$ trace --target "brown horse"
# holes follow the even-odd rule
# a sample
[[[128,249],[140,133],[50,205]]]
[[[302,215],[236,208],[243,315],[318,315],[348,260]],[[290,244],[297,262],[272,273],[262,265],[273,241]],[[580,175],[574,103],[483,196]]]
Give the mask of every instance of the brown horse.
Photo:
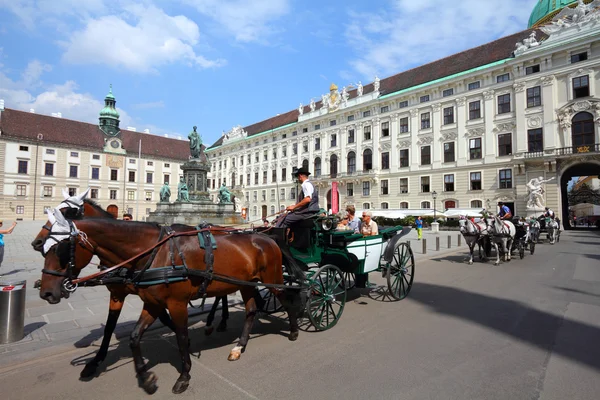
[[[98,366],[104,361],[108,352],[109,345],[125,301],[126,296],[130,293],[123,285],[105,285],[110,293],[108,315],[104,330],[103,337],[100,348],[93,359],[88,362],[80,374],[80,378],[88,378],[95,374]],[[89,218],[106,218],[114,220],[114,216],[101,208],[99,205],[92,200],[83,197],[87,194],[87,190],[82,195],[69,197],[66,193],[65,199],[58,207],[63,215],[70,219],[79,220],[84,217]],[[35,250],[43,254],[43,246],[48,236],[50,229],[42,229],[31,244]],[[160,321],[166,326],[175,332],[175,328],[166,309],[159,317]],[[76,253],[80,265],[84,262],[86,266],[91,260],[94,254],[87,254],[83,249]],[[60,302],[60,296],[58,299],[52,298],[47,300],[52,304]],[[219,326],[223,330],[226,326],[226,319],[222,320]],[[69,297],[70,293],[62,289],[62,296]],[[49,227],[50,223],[46,223],[45,227]],[[212,315],[214,319],[214,311],[211,309]],[[54,277],[60,281],[61,277]]]
[[[99,219],[84,219],[70,224],[60,213],[56,213],[56,218],[49,214],[51,225],[50,234],[61,242],[53,246],[54,251],[46,251],[40,296],[50,302],[55,302],[60,299],[65,280],[69,277],[76,277],[94,254],[111,266],[142,253],[138,262],[125,264],[131,270],[139,270],[149,258],[148,244],[158,242],[160,228],[155,224]],[[140,341],[145,330],[167,309],[170,313],[175,329],[182,365],[182,371],[173,388],[173,393],[182,393],[189,386],[191,362],[188,349],[188,302],[198,297],[205,279],[191,274],[189,279],[176,282],[154,284],[149,286],[137,285],[126,285],[127,290],[140,296],[144,303],[143,311],[130,337],[135,369],[141,386],[150,394],[157,390],[155,373],[147,370],[140,349]],[[259,282],[283,285],[282,258],[281,251],[273,240],[262,234],[236,234],[215,232],[214,275],[230,277],[243,282]],[[186,264],[190,271],[206,271],[205,250],[199,247],[197,234],[170,239],[179,251],[173,251],[168,242],[161,245],[156,253],[150,269],[176,265]],[[238,360],[246,346],[256,311],[253,286],[230,283],[214,280],[207,283],[206,297],[224,296],[239,290],[245,303],[246,319],[238,345],[231,350],[229,360]],[[290,320],[290,341],[298,338],[297,312],[300,304],[298,291],[293,289],[283,290],[272,289],[288,312]],[[77,236],[76,244],[71,245],[69,239],[74,232]],[[176,226],[177,231],[185,230],[194,231],[192,227]]]

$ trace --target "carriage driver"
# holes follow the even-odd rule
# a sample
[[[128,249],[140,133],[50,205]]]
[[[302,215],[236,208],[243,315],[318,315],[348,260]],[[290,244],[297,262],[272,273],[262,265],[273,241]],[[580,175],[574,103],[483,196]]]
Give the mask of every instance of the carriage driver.
[[[504,203],[502,202],[498,202],[498,205],[500,209],[499,212],[499,216],[501,220],[509,220],[512,218],[512,214],[508,206],[504,205]]]
[[[288,227],[317,213],[320,209],[318,202],[318,193],[313,184],[309,181],[308,177],[310,174],[306,168],[301,168],[296,171],[295,175],[302,184],[297,203],[286,208],[287,214],[283,215],[278,221],[276,227]]]

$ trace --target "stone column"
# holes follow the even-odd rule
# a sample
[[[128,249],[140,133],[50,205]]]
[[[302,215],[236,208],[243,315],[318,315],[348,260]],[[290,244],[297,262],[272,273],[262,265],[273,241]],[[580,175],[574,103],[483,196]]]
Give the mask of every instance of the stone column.
[[[356,155],[356,171],[363,171],[363,148],[362,144],[363,140],[363,130],[362,130],[364,123],[362,122],[358,122],[355,129]]]
[[[543,145],[544,149],[549,149],[565,147],[567,146],[560,137],[561,131],[560,127],[555,122],[555,111],[558,107],[556,80],[554,75],[541,77],[542,87],[542,94],[543,116],[542,120],[532,118],[529,122],[532,129],[537,128],[543,128]],[[568,137],[570,137],[570,132],[568,132]],[[544,124],[545,120],[548,122]],[[539,127],[537,124],[539,121]],[[565,139],[567,136],[563,136]]]
[[[516,122],[517,124],[512,137],[514,142],[513,147],[513,153],[522,153],[527,151],[527,125],[525,115],[525,111],[527,107],[527,102],[524,82],[514,83],[513,108],[515,110]]]
[[[441,168],[442,160],[441,153],[442,145],[440,145],[440,134],[442,122],[441,111],[441,103],[437,103],[432,106],[432,117],[431,121],[433,134],[433,141],[431,145],[431,159],[432,167],[435,169]]]
[[[397,172],[399,168],[399,151],[397,148],[398,144],[398,140],[397,136],[399,133],[399,128],[398,124],[399,118],[399,114],[395,113],[391,117],[389,129],[391,138],[390,139],[391,143],[390,154],[390,172],[393,173]]]
[[[484,113],[485,134],[483,137],[483,149],[482,153],[483,159],[487,162],[494,162],[496,158],[496,138],[493,133],[494,125],[494,118],[496,114],[495,101],[495,90],[483,91],[484,101],[483,105]]]
[[[379,141],[381,134],[381,121],[379,117],[375,117],[372,121],[372,131],[373,153],[372,168],[375,173],[379,172],[380,168],[380,163],[381,153],[379,149]]]
[[[419,171],[420,159],[420,147],[418,143],[418,133],[420,128],[419,113],[419,108],[414,109],[410,110],[410,124],[411,144],[409,152],[409,163],[410,171]]]

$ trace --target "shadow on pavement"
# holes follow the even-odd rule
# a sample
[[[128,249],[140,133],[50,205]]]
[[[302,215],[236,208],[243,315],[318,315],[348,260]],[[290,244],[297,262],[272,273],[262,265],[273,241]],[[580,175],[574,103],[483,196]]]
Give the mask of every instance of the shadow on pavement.
[[[196,327],[189,329],[190,347],[190,354],[194,357],[200,357],[202,351],[223,347],[223,358],[227,358],[230,349],[225,346],[234,346],[237,342],[242,331],[245,317],[245,311],[239,309],[235,310],[230,309],[230,315],[227,332],[220,332],[214,331],[212,335],[206,337],[203,326]],[[167,328],[161,327],[158,332],[146,331],[141,344],[142,354],[147,361],[147,368],[150,369],[159,364],[169,363],[179,372],[181,365],[176,340],[173,333]],[[89,381],[111,371],[132,363],[132,354],[129,345],[129,335],[110,346],[105,361],[99,365],[95,375],[88,379],[80,379],[84,381]],[[289,330],[289,324],[286,313],[276,313],[282,317],[261,315],[255,320],[248,345],[248,349],[253,347],[253,339],[259,337],[267,335],[278,334],[287,338]],[[94,346],[92,351],[84,355],[71,359],[71,365],[80,366],[82,370],[86,363],[93,359],[100,346]],[[91,337],[99,338],[103,337],[103,329],[93,329],[89,335],[77,342],[81,348]],[[164,347],[168,351],[153,351],[157,346]],[[220,315],[217,315],[216,321],[220,321]],[[133,369],[133,364],[128,366]]]
[[[551,286],[552,288],[562,290],[568,292],[580,294],[597,297],[600,297],[600,294],[597,294],[586,291],[581,290],[562,286]]]
[[[37,330],[46,325],[46,322],[36,322],[28,324],[24,328],[24,335],[26,336],[32,333]]]
[[[600,335],[600,328],[535,309],[516,301],[496,298],[451,287],[425,283],[417,283],[407,300],[416,301],[436,312],[473,322],[542,349],[548,352],[552,351],[557,354],[600,371],[600,348],[592,344]],[[564,336],[568,341],[568,346],[555,346],[558,333],[560,328],[564,328]]]

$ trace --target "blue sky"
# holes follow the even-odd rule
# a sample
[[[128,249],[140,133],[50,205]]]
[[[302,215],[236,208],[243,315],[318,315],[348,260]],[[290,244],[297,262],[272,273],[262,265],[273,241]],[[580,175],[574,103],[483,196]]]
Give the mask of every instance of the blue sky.
[[[211,144],[235,125],[245,126],[296,108],[325,93],[333,81],[339,86],[371,82],[376,74],[381,78],[524,29],[536,0],[464,0],[457,3],[446,0],[377,0],[368,2],[354,0],[306,1],[284,0],[143,0],[0,0],[0,99],[4,99],[7,107],[47,114],[61,112],[63,117],[95,123],[111,82],[121,116],[122,127],[133,126],[139,130],[150,129],[152,133],[187,136],[193,125],[197,125],[204,141]]]

